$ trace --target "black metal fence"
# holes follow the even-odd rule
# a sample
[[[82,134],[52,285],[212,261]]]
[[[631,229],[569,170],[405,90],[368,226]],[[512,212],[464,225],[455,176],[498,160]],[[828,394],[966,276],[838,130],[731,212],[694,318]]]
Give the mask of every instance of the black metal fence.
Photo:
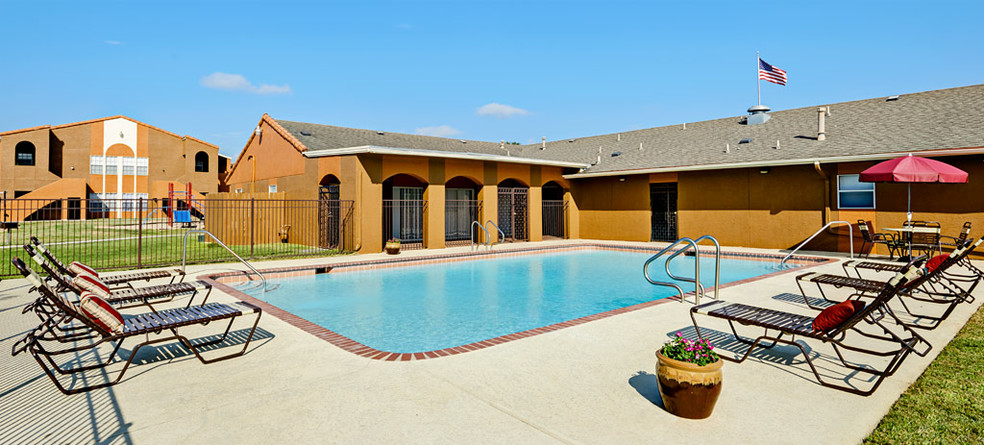
[[[473,237],[480,242],[484,241],[481,235],[473,233],[473,231],[480,231],[476,226],[473,230],[472,225],[474,221],[480,221],[481,202],[474,200],[447,200],[445,203],[445,242],[446,246],[452,246],[469,245]]]
[[[0,199],[3,220],[0,224],[0,276],[16,275],[10,258],[26,256],[22,247],[33,235],[43,242],[63,261],[80,261],[98,269],[121,269],[180,265],[185,257],[188,264],[234,261],[234,257],[200,230],[207,230],[241,256],[249,259],[315,256],[342,252],[351,247],[353,201],[335,200],[247,199],[200,199],[191,204],[155,199],[71,199],[54,200],[32,199]]]
[[[390,239],[397,239],[401,241],[401,250],[423,249],[423,224],[426,205],[426,200],[409,200],[383,199],[383,226],[382,237],[384,242]]]
[[[566,206],[564,200],[542,200],[542,232],[543,236],[548,236],[565,238],[565,216]]]

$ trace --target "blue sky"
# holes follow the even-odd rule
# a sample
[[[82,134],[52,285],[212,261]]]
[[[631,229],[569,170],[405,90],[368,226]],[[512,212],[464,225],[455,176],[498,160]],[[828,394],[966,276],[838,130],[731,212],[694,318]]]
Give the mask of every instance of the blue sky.
[[[775,110],[984,83],[984,29],[978,22],[984,8],[980,2],[673,2],[435,1],[405,2],[174,1],[84,2],[4,1],[0,2],[0,45],[5,59],[0,72],[0,131],[122,114],[173,132],[192,136],[220,145],[222,153],[236,157],[263,112],[282,119],[397,132],[430,134],[489,141],[538,142],[542,136],[555,140],[740,115],[755,102],[755,54],[789,73],[788,87],[762,82],[763,103]]]

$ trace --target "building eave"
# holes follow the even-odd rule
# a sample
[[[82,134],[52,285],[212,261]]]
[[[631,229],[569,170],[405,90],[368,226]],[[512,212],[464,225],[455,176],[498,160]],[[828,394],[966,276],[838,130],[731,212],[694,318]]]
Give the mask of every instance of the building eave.
[[[727,169],[771,167],[802,165],[811,165],[817,162],[824,163],[841,163],[852,162],[881,161],[911,154],[922,156],[950,156],[984,154],[984,147],[963,148],[942,149],[918,151],[900,151],[861,155],[830,157],[819,157],[772,161],[753,161],[737,163],[709,164],[618,170],[590,173],[581,173],[562,175],[566,179],[574,179],[645,174]]]
[[[366,145],[333,149],[309,150],[302,153],[306,157],[311,158],[360,154],[379,154],[444,158],[455,159],[489,161],[572,168],[587,168],[588,164],[561,161],[547,160],[478,153],[415,149]]]

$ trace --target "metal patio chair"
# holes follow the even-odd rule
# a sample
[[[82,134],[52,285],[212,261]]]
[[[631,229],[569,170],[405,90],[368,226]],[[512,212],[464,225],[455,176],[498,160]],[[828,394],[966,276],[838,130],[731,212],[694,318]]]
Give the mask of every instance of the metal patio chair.
[[[894,259],[895,252],[900,252],[900,257],[903,244],[894,234],[880,233],[871,233],[868,222],[862,219],[858,219],[858,227],[863,239],[859,252],[864,254],[866,245],[871,245],[872,251],[876,244],[880,244],[884,245],[888,248],[891,259]],[[864,255],[866,258],[870,256],[870,251]]]

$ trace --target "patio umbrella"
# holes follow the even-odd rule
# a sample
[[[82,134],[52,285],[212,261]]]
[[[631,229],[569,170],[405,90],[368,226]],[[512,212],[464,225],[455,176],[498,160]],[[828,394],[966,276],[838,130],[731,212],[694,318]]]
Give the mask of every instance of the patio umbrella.
[[[877,182],[908,183],[907,219],[911,221],[911,183],[915,182],[924,183],[966,183],[969,175],[964,171],[945,163],[931,159],[913,156],[910,154],[907,156],[893,159],[879,163],[861,172],[859,178],[861,182]]]

